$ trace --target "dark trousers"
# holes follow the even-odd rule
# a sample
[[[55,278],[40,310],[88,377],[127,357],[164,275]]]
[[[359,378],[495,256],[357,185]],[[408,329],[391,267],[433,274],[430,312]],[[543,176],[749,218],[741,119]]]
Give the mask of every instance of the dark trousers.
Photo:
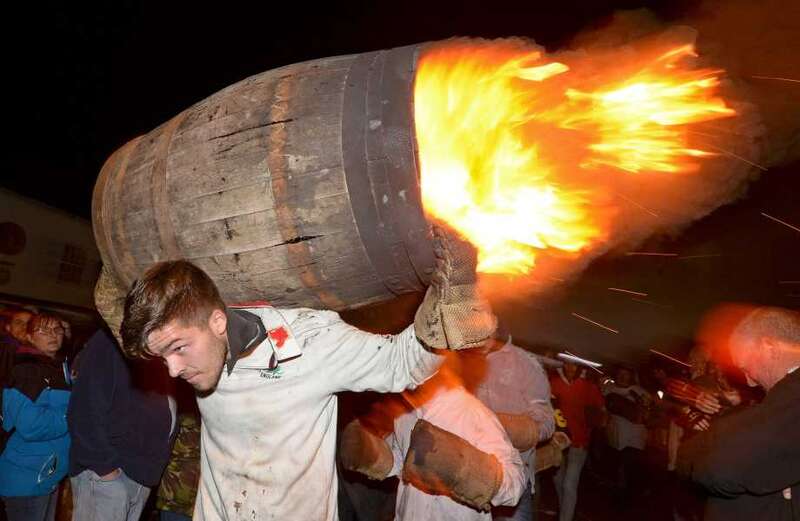
[[[54,521],[56,512],[57,502],[57,493],[58,489],[50,494],[42,496],[33,496],[3,497],[7,517],[8,521]]]

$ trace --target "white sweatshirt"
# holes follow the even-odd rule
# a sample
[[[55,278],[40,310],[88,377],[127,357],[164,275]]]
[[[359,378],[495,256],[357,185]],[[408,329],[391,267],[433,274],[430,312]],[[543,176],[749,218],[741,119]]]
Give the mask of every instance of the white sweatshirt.
[[[397,392],[421,384],[433,374],[442,362],[442,357],[428,352],[417,340],[412,326],[395,336],[370,334],[345,324],[335,312],[306,309],[278,309],[266,307],[245,309],[260,316],[271,336],[237,361],[230,375],[224,370],[217,388],[209,395],[197,398],[202,416],[201,447],[201,476],[193,519],[203,521],[230,520],[274,520],[331,521],[337,519],[337,483],[335,469],[337,410],[336,392],[372,390],[382,392]],[[276,367],[269,369],[273,353],[278,362]]]
[[[515,506],[526,489],[527,476],[519,452],[513,447],[497,417],[482,403],[462,387],[443,387],[430,393],[431,397],[422,403],[410,396],[406,397],[416,408],[395,419],[395,432],[388,437],[394,456],[394,466],[390,475],[402,475],[402,465],[409,448],[411,432],[418,419],[424,419],[440,428],[459,436],[480,450],[496,456],[502,468],[502,484],[490,503],[495,506]],[[400,479],[397,493],[395,521],[435,520],[440,521],[492,521],[491,513],[478,511],[443,495],[431,495]],[[427,385],[436,384],[433,380]]]

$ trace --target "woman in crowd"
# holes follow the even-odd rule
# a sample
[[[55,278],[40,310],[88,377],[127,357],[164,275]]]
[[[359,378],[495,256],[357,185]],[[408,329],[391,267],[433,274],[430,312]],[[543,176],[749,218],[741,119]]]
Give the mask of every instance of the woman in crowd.
[[[68,471],[69,436],[67,431],[66,412],[69,398],[68,369],[59,354],[64,338],[64,328],[60,318],[44,313],[33,316],[27,326],[27,346],[19,351],[14,365],[10,387],[2,391],[2,423],[5,442],[0,459],[0,491],[9,521],[52,521],[55,515],[58,486]]]

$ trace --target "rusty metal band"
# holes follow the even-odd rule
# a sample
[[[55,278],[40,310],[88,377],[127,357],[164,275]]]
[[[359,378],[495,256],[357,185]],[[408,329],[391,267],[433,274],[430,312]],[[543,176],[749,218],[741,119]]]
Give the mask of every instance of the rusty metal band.
[[[162,260],[171,260],[180,259],[182,255],[178,242],[171,216],[171,208],[168,191],[167,180],[167,166],[169,150],[173,135],[188,113],[188,111],[183,111],[165,124],[158,139],[158,143],[154,153],[154,158],[151,173],[151,193],[153,214],[162,250]]]
[[[310,295],[319,301],[321,307],[336,310],[344,309],[346,305],[337,295],[325,288],[324,279],[313,261],[307,241],[295,241],[301,234],[301,227],[291,206],[293,198],[288,180],[289,172],[284,146],[289,138],[288,123],[270,125],[267,161],[274,204],[275,217],[281,235],[285,243],[289,264],[298,270],[298,277],[303,286],[308,289]],[[287,100],[291,99],[294,78],[288,76],[278,80],[270,105],[270,121],[285,121],[289,119]]]
[[[92,204],[93,228],[95,239],[104,264],[117,281],[125,285],[130,282],[127,277],[122,261],[118,253],[124,250],[115,246],[115,239],[112,229],[114,225],[114,219],[112,213],[117,207],[114,188],[125,175],[131,155],[141,141],[143,136],[139,136],[122,146],[109,157],[102,167],[93,191]]]

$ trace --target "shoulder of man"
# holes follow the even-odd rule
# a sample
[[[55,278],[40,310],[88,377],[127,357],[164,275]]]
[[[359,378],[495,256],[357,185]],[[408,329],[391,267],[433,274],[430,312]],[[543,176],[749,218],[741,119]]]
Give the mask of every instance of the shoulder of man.
[[[272,308],[290,328],[295,335],[300,336],[306,333],[323,328],[328,328],[332,326],[344,324],[338,313],[332,311],[307,308]]]

